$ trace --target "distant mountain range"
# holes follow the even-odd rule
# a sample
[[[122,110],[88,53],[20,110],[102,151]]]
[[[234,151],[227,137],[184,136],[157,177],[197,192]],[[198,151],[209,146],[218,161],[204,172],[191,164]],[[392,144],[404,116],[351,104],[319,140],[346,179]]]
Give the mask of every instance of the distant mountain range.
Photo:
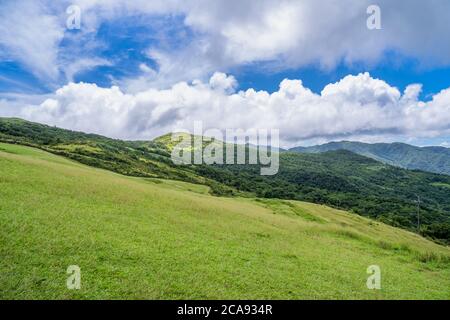
[[[376,160],[388,164],[412,170],[419,170],[450,175],[450,149],[443,147],[419,147],[401,143],[380,143],[372,144],[357,142],[341,141],[343,142],[333,142],[321,145],[306,147],[296,147],[288,150],[292,152],[307,153],[322,153],[330,151],[345,150],[353,152]]]

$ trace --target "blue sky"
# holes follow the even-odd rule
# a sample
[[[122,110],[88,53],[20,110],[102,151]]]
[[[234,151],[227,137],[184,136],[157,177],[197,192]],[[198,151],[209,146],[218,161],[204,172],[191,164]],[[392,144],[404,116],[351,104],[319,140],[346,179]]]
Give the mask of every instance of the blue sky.
[[[191,30],[183,25],[183,16],[165,16],[157,17],[142,15],[138,16],[127,16],[101,23],[95,33],[80,38],[76,37],[82,33],[78,30],[67,30],[59,46],[60,52],[70,60],[76,55],[96,56],[111,62],[111,65],[102,65],[77,73],[72,81],[95,83],[102,87],[109,87],[118,81],[139,76],[142,72],[140,65],[145,64],[154,69],[158,68],[157,62],[146,55],[146,50],[152,47],[176,50],[190,41],[194,36]],[[384,80],[402,91],[410,84],[415,83],[423,84],[422,100],[427,100],[434,94],[450,86],[450,66],[442,66],[425,67],[416,59],[407,56],[401,57],[389,52],[376,64],[360,62],[349,65],[342,62],[327,70],[316,63],[298,67],[290,67],[281,70],[270,68],[270,63],[257,61],[235,66],[223,71],[231,72],[239,82],[239,89],[245,90],[249,88],[271,92],[277,91],[280,83],[284,79],[301,79],[307,87],[318,93],[328,84],[338,81],[349,74],[357,74],[368,71],[374,77]],[[38,78],[27,67],[12,57],[0,61],[0,92],[5,93],[15,92],[20,93],[52,93],[55,83],[49,83]],[[68,79],[61,78],[56,84],[62,86]],[[97,43],[99,47],[89,48],[92,42]]]
[[[448,19],[450,6],[447,2],[437,0],[429,4],[414,0],[405,5],[379,0],[382,29],[370,30],[366,26],[368,1],[344,1],[326,0],[320,5],[312,1],[299,2],[263,0],[258,5],[253,1],[219,1],[212,3],[205,1],[137,1],[130,3],[118,0],[104,1],[63,1],[55,5],[52,1],[6,1],[0,4],[0,113],[25,116],[22,105],[33,103],[46,116],[33,116],[52,123],[76,129],[80,119],[74,120],[72,114],[63,115],[69,120],[51,118],[43,103],[52,98],[61,110],[66,110],[56,92],[72,82],[94,84],[103,94],[116,85],[122,94],[135,98],[143,92],[180,94],[171,89],[178,83],[186,81],[192,90],[196,81],[210,85],[208,94],[218,94],[210,84],[215,73],[227,74],[219,86],[224,96],[213,96],[225,109],[234,94],[251,89],[272,94],[286,94],[279,86],[284,79],[301,80],[293,90],[298,98],[298,111],[310,115],[315,105],[326,105],[334,112],[340,108],[329,104],[345,101],[350,105],[371,108],[378,103],[378,109],[371,110],[374,119],[364,127],[353,125],[344,113],[328,124],[323,120],[323,129],[294,130],[295,124],[261,119],[260,126],[273,125],[290,128],[285,134],[287,143],[307,144],[345,138],[368,141],[405,141],[417,144],[449,144],[450,124],[446,123],[446,96],[439,93],[450,87],[450,47]],[[393,109],[402,107],[409,118],[413,107],[417,114],[396,129],[393,112],[383,107],[387,98]],[[74,4],[80,8],[80,29],[70,30],[65,26],[69,15],[64,10]],[[121,137],[140,136],[139,132],[122,124],[113,135]],[[412,84],[422,84],[409,105],[405,104],[404,92]],[[341,83],[331,98],[319,96],[327,85]],[[163,126],[148,115],[148,125],[166,130],[172,128]],[[154,105],[141,107],[151,114],[162,103],[158,101]],[[180,106],[174,105],[174,122],[179,123]],[[316,95],[307,100],[303,89],[309,89]],[[275,108],[268,99],[260,107]],[[189,106],[195,109],[195,114],[201,114],[200,106]],[[161,132],[149,130],[144,135],[154,135]],[[286,104],[295,111],[295,105],[286,99]],[[251,122],[236,120],[236,124],[246,125]],[[248,99],[242,103],[254,106],[254,102]],[[342,82],[349,74],[357,77]],[[428,112],[421,112],[425,105],[430,107]],[[214,124],[214,119],[200,119]],[[371,77],[357,76],[369,72]],[[73,104],[79,103],[75,94]],[[233,124],[231,117],[225,122]],[[402,117],[401,111],[394,116]],[[336,130],[328,130],[334,125]]]

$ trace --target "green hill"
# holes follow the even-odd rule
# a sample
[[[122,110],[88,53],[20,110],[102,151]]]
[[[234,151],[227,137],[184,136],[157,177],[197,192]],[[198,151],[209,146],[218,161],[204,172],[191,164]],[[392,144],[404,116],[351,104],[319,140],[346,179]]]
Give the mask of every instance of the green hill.
[[[303,154],[292,152],[280,152],[280,170],[276,176],[260,176],[259,166],[233,165],[195,165],[179,166],[173,164],[169,154],[173,145],[168,134],[152,141],[124,141],[37,124],[18,119],[0,118],[0,141],[28,145],[96,167],[110,170],[129,176],[178,180],[208,186],[212,195],[254,197],[305,201],[346,210],[412,231],[417,231],[417,205],[415,201],[420,197],[420,233],[443,243],[450,243],[450,198],[448,194],[450,183],[450,176],[407,170],[385,164],[351,152],[342,150],[313,154]]]
[[[125,175],[134,176],[172,179],[207,185],[211,187],[213,193],[220,194],[230,194],[237,191],[231,189],[212,180],[206,179],[196,174],[193,167],[180,166],[174,165],[170,157],[170,152],[165,144],[155,141],[125,141],[113,139],[97,135],[73,131],[31,122],[15,118],[0,118],[0,141],[21,144],[39,148],[46,151],[69,158],[88,165],[114,171]]]
[[[269,199],[215,197],[208,194],[208,187],[177,181],[152,178],[130,177],[91,167],[30,147],[0,143],[0,299],[118,299],[351,299],[447,299],[450,295],[450,250],[414,234],[361,217],[324,206],[301,202]],[[66,286],[68,265],[78,265],[81,269],[81,290],[68,290]],[[381,268],[381,290],[367,290],[367,267],[376,264]]]
[[[333,142],[322,145],[307,147],[298,147],[290,149],[291,152],[312,153],[320,153],[329,151],[346,150],[392,165],[415,170],[421,170],[436,173],[440,173],[450,175],[450,149],[442,147],[418,147],[402,143],[381,143],[371,144],[356,142],[343,141],[341,142]]]

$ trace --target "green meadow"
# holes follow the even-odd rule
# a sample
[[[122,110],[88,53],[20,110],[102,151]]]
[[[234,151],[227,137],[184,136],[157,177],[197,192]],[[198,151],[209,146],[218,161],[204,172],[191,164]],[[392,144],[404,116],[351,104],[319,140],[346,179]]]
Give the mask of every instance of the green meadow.
[[[296,201],[210,196],[208,187],[171,180],[129,177],[90,167],[33,148],[0,143],[0,298],[5,299],[450,299],[450,249],[425,239],[416,234],[329,207]],[[71,264],[81,267],[81,290],[70,290],[66,287],[67,269]],[[369,290],[366,285],[367,269],[371,264],[381,267],[381,290]]]

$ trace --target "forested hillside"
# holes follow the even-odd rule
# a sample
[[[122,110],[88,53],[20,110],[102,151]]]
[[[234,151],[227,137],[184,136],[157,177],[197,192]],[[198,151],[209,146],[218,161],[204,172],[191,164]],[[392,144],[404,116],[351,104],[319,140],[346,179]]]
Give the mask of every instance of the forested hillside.
[[[280,152],[280,170],[276,176],[260,176],[259,166],[251,165],[174,165],[170,158],[171,146],[166,136],[152,141],[125,141],[110,139],[105,137],[66,130],[16,119],[2,118],[0,122],[0,141],[30,145],[93,166],[132,176],[173,179],[194,183],[208,185],[213,194],[230,196],[237,195],[251,197],[288,199],[306,201],[344,209],[422,234],[444,242],[450,242],[450,176],[435,174],[419,171],[412,171],[388,165],[348,151],[337,151],[314,154],[303,154],[292,152]],[[420,216],[420,230],[418,230],[418,212]],[[420,206],[416,201],[420,198]]]

